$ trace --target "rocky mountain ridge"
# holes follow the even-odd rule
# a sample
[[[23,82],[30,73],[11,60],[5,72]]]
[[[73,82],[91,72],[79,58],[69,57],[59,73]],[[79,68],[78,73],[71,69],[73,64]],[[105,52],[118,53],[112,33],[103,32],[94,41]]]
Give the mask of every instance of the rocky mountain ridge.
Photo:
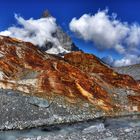
[[[139,83],[129,76],[125,75],[119,74],[108,67],[101,63],[97,57],[92,55],[81,52],[73,52],[65,55],[64,59],[53,55],[47,54],[37,49],[33,44],[26,42],[21,41],[14,38],[0,36],[0,55],[1,53],[0,63],[1,67],[0,68],[0,88],[6,89],[10,89],[20,91],[32,96],[36,96],[44,98],[53,98],[56,96],[61,96],[65,98],[67,102],[73,103],[77,103],[77,99],[91,103],[95,107],[96,107],[104,112],[112,112],[124,110],[130,111],[130,109],[124,107],[126,106],[120,104],[121,101],[119,101],[117,95],[113,90],[118,88],[122,88],[126,90],[131,91],[130,94],[126,95],[126,100],[130,101],[134,101],[134,104],[136,104],[137,111],[139,111],[139,95],[140,87]]]
[[[65,54],[63,58],[55,55],[49,54],[39,49],[31,43],[13,38],[2,36],[0,36],[0,107],[0,114],[2,114],[0,118],[0,129],[22,129],[41,126],[44,125],[52,125],[56,124],[78,122],[100,117],[113,116],[118,116],[134,114],[139,114],[140,110],[140,86],[139,81],[134,80],[131,76],[120,74],[116,72],[108,66],[103,63],[96,56],[79,51],[69,53]]]

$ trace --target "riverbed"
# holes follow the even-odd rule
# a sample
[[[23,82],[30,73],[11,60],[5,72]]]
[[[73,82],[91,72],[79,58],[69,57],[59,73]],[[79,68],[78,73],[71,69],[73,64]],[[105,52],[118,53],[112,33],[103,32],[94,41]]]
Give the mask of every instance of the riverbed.
[[[0,134],[0,140],[17,140],[15,139],[22,140],[27,140],[25,139],[32,140],[42,140],[40,139],[49,140],[54,140],[52,139],[58,140],[56,139],[62,140],[67,138],[70,139],[70,138],[73,139],[78,140],[80,136],[82,140],[84,136],[86,138],[88,135],[88,139],[95,137],[94,139],[102,139],[113,140],[111,139],[117,140],[124,135],[124,137],[128,135],[128,133],[132,137],[128,136],[128,139],[132,140],[134,136],[133,133],[139,133],[134,135],[136,136],[139,135],[140,129],[140,116],[124,116],[126,117],[110,118],[102,118],[94,120],[90,120],[88,121],[75,123],[69,124],[64,124],[46,127],[45,126],[37,128],[35,128],[24,130],[17,130],[1,131]],[[120,131],[119,133],[117,132]]]

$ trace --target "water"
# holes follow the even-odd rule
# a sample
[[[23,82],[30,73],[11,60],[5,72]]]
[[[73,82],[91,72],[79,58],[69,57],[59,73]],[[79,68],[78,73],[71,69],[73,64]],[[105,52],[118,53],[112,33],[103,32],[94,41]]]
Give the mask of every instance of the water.
[[[25,130],[19,130],[1,131],[0,134],[0,140],[15,140],[20,137],[27,137],[31,138],[39,136],[53,136],[62,135],[64,136],[68,134],[69,133],[81,131],[84,133],[92,133],[98,131],[98,132],[103,131],[107,129],[125,128],[129,128],[125,130],[128,130],[134,127],[140,127],[140,117],[133,117],[135,118],[129,117],[124,117],[122,118],[117,118],[99,119],[95,120],[86,122],[82,122],[70,124],[61,125],[53,126],[48,127],[36,128]]]

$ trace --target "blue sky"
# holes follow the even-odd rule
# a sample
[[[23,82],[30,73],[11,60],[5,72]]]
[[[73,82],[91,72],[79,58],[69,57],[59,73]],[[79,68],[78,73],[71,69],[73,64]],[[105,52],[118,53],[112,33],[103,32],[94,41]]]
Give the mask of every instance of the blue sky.
[[[96,48],[95,46],[96,45],[91,42],[86,42],[82,39],[78,39],[69,29],[69,24],[73,17],[81,18],[80,17],[85,13],[93,15],[100,9],[103,10],[106,8],[110,9],[109,10],[108,15],[111,15],[112,13],[116,13],[118,18],[117,19],[119,20],[128,22],[130,24],[135,22],[140,23],[140,16],[139,12],[140,8],[140,1],[138,0],[86,0],[73,0],[69,1],[63,0],[27,0],[29,1],[23,0],[1,0],[0,7],[0,31],[6,30],[9,26],[11,26],[16,23],[16,21],[14,17],[14,13],[20,14],[23,18],[28,19],[31,17],[36,18],[40,18],[41,15],[45,9],[48,9],[53,16],[57,19],[57,23],[62,26],[62,28],[72,36],[72,38],[77,46],[83,50],[87,52],[92,53],[96,55],[101,58],[110,55],[114,58],[117,59],[124,57],[121,54],[117,53],[112,49],[110,50],[106,50],[102,51]]]

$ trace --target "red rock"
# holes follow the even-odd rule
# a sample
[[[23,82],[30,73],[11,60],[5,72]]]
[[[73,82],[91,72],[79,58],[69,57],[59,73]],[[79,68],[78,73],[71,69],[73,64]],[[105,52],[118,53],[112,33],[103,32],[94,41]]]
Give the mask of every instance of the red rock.
[[[109,67],[102,63],[96,56],[79,52],[74,52],[65,55],[64,59],[56,56],[47,54],[37,49],[37,47],[30,43],[21,41],[13,38],[0,36],[0,55],[1,53],[0,62],[0,88],[18,90],[23,92],[32,96],[33,95],[46,98],[53,95],[62,96],[67,99],[68,102],[73,103],[77,103],[79,99],[90,103],[104,111],[112,111],[119,110],[124,107],[117,101],[117,104],[114,100],[115,93],[110,94],[107,89],[112,89],[117,87],[122,88],[127,88],[137,92],[139,92],[139,86],[138,82],[131,77],[127,75],[122,75],[115,72]]]
[[[97,75],[99,77],[105,82],[111,85],[116,87],[120,87],[123,88],[123,87],[131,89],[136,91],[140,91],[138,82],[134,80],[131,76],[127,75],[120,74],[116,72],[110,67],[104,64],[100,59],[95,56],[90,54],[86,54],[82,52],[78,51],[80,52],[73,52],[65,55],[64,59],[69,63],[74,66],[87,73],[91,76],[93,76],[93,77]]]

